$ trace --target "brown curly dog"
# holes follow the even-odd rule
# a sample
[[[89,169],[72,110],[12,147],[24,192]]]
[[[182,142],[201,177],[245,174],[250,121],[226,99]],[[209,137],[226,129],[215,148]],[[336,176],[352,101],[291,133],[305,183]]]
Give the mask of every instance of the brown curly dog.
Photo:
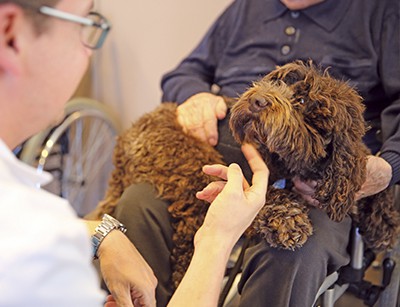
[[[366,129],[363,117],[363,107],[360,96],[345,83],[331,78],[327,72],[321,72],[310,63],[294,62],[277,68],[243,94],[231,110],[230,126],[237,141],[255,144],[269,166],[273,179],[290,179],[296,176],[302,179],[310,179],[318,181],[315,197],[332,220],[340,221],[349,213],[359,223],[368,245],[377,250],[388,248],[395,242],[399,229],[399,215],[394,208],[388,190],[355,203],[354,196],[365,180],[366,156],[370,153],[361,141]],[[190,261],[193,251],[193,236],[203,221],[208,205],[195,197],[195,193],[205,187],[212,179],[201,171],[203,164],[223,163],[221,155],[212,147],[184,133],[176,118],[176,104],[166,103],[141,118],[118,139],[114,154],[114,168],[106,197],[89,217],[98,218],[105,213],[112,214],[117,203],[125,188],[135,183],[148,182],[154,186],[160,198],[170,203],[169,210],[173,219],[174,230],[172,258],[174,286],[178,285]],[[273,247],[292,249],[301,247],[312,233],[312,226],[307,216],[308,208],[306,203],[288,187],[281,189],[269,187],[267,202],[248,231],[248,235],[261,235]]]
[[[378,251],[393,246],[399,232],[400,218],[393,201],[393,191],[387,190],[370,197],[355,202],[355,195],[365,180],[367,156],[370,152],[362,142],[362,138],[366,131],[363,115],[364,108],[361,97],[346,83],[330,77],[327,71],[321,72],[310,63],[305,64],[299,61],[278,68],[258,82],[242,95],[232,109],[230,124],[236,140],[255,144],[269,167],[272,175],[287,179],[298,177],[303,180],[311,179],[317,181],[315,197],[332,220],[341,221],[349,213],[357,222],[368,246]],[[271,187],[268,192],[267,202],[255,220],[254,231],[260,234],[273,246],[291,249],[302,246],[313,229],[307,217],[307,206],[300,197],[289,189],[275,189]]]

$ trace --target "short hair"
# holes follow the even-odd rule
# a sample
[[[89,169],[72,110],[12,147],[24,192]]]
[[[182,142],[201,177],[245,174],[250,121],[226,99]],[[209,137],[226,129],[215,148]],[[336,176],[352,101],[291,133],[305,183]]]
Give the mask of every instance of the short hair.
[[[39,9],[42,6],[46,6],[53,7],[57,5],[61,0],[0,0],[0,4],[13,3],[20,6],[24,10],[25,14],[31,18],[36,31],[39,33],[43,32],[45,30],[47,22],[46,18],[38,12],[35,8]]]

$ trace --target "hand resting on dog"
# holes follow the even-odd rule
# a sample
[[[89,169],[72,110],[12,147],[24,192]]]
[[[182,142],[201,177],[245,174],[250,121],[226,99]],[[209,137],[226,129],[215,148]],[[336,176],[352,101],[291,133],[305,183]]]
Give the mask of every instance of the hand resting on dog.
[[[383,159],[377,156],[369,155],[368,158],[366,168],[367,166],[367,173],[366,180],[359,191],[355,195],[356,200],[362,199],[362,198],[377,194],[387,188],[391,180],[392,176],[392,169],[389,163]],[[313,206],[318,207],[319,203],[313,196],[317,183],[311,180],[309,181],[302,181],[297,177],[293,179],[294,186],[294,190],[302,196],[304,200],[308,203]]]
[[[218,140],[217,121],[226,117],[227,107],[222,97],[209,93],[199,93],[192,96],[177,108],[177,116],[179,124],[183,127],[184,131],[213,146],[217,144]]]

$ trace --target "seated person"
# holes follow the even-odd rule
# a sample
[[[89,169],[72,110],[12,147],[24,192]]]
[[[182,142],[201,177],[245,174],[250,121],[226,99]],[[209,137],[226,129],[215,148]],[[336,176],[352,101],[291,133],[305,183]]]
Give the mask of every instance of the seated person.
[[[226,116],[226,107],[221,96],[235,97],[244,92],[251,83],[273,70],[275,66],[299,59],[312,59],[318,66],[329,67],[332,76],[348,81],[355,86],[364,99],[366,107],[365,118],[371,127],[364,140],[374,154],[380,151],[380,156],[369,156],[367,167],[368,177],[357,197],[370,196],[400,181],[400,43],[399,2],[392,0],[375,1],[353,0],[235,0],[216,21],[194,51],[181,62],[178,67],[163,77],[162,86],[164,92],[163,101],[179,102],[178,119],[186,131],[220,149],[225,146],[224,134],[217,130],[217,122]],[[320,210],[313,208],[309,213],[316,232],[301,249],[294,251],[272,249],[264,242],[258,242],[248,249],[245,256],[239,290],[241,294],[240,306],[309,307],[314,302],[315,296],[326,276],[349,262],[347,248],[351,221],[349,217],[338,223],[333,222]],[[165,306],[173,293],[169,257],[172,246],[170,218],[167,210],[168,204],[155,197],[151,186],[139,183],[126,190],[117,208],[117,216],[132,229],[128,236],[149,263],[158,279],[157,302],[158,306]],[[312,204],[312,182],[295,182],[296,189]],[[214,84],[218,85],[219,91],[216,95],[210,90]],[[226,159],[230,157],[230,153],[223,155]]]

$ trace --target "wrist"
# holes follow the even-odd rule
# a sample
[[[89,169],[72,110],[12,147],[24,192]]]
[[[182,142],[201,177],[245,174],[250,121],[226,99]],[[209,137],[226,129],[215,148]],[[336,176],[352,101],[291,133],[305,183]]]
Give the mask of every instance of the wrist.
[[[400,182],[400,155],[394,152],[388,151],[381,153],[380,157],[384,159],[391,167],[391,179],[389,183],[389,187],[395,184]]]
[[[197,232],[194,239],[194,243],[195,249],[202,249],[212,251],[219,253],[225,253],[229,255],[234,246],[237,242],[236,236],[233,236],[220,233],[216,231],[207,231],[203,225]]]
[[[94,233],[91,238],[92,239],[93,251],[93,259],[97,259],[99,255],[99,250],[108,235],[115,230],[124,233],[126,232],[126,229],[124,225],[117,220],[111,216],[107,214],[105,214],[101,222],[96,228]]]

